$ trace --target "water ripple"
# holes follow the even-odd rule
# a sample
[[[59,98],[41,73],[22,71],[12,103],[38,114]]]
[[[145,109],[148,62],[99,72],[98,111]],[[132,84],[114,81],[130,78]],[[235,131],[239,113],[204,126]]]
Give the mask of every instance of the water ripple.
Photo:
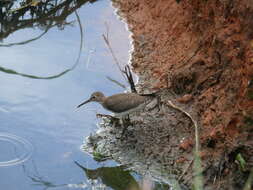
[[[27,140],[15,135],[7,133],[1,133],[0,131],[0,141],[4,141],[14,145],[15,149],[15,156],[13,159],[4,161],[0,161],[0,167],[9,166],[20,164],[26,161],[31,157],[33,150],[33,145],[28,141]]]

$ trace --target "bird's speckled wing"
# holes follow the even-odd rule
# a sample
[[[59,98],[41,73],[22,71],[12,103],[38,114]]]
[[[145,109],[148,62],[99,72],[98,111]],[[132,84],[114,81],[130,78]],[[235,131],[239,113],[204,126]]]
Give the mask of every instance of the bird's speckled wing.
[[[124,112],[130,109],[133,109],[137,107],[143,103],[151,97],[145,96],[141,96],[137,94],[133,93],[126,93],[124,94],[118,94],[107,97],[103,104],[102,104],[104,108],[115,113],[119,113]]]

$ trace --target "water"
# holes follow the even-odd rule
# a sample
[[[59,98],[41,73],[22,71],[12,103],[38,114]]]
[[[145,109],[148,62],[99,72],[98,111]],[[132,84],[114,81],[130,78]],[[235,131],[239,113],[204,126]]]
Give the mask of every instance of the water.
[[[0,167],[9,166],[20,164],[28,160],[31,156],[33,151],[33,147],[31,143],[28,141],[22,138],[11,134],[5,133],[0,133],[0,144],[1,148],[0,148],[2,153],[0,156],[1,156],[0,163]],[[14,156],[14,158],[7,158],[10,156]],[[11,145],[13,147],[8,147]],[[12,149],[14,151],[9,151]],[[6,145],[6,143],[8,144],[10,145]]]
[[[98,90],[102,91],[107,95],[122,92],[123,89],[107,80],[105,76],[109,76],[120,81],[124,82],[101,36],[109,30],[109,38],[116,55],[121,63],[127,63],[130,46],[129,41],[129,34],[125,28],[125,24],[118,20],[108,0],[100,0],[96,2],[83,4],[77,11],[80,18],[83,31],[83,39],[84,43],[78,65],[76,65],[80,48],[80,28],[74,13],[67,17],[67,22],[76,21],[62,30],[56,27],[50,28],[41,38],[25,44],[6,47],[1,47],[0,60],[1,71],[0,76],[0,118],[1,122],[0,133],[0,188],[7,190],[65,189],[89,189],[93,186],[109,185],[102,181],[90,181],[81,165],[93,171],[103,166],[110,167],[115,166],[114,162],[110,161],[99,163],[93,160],[88,154],[84,154],[80,149],[84,137],[97,130],[95,113],[106,113],[99,105],[91,104],[76,110],[77,105],[89,97],[90,93]],[[10,34],[7,38],[3,38],[1,44],[11,44],[28,40],[42,34],[41,29],[25,27]]]

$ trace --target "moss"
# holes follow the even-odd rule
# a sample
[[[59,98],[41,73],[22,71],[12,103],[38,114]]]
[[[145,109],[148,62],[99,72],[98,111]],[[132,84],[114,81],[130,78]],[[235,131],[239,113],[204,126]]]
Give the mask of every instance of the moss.
[[[241,171],[245,172],[243,171],[246,171],[246,162],[241,153],[238,153],[236,156],[235,160],[236,160],[239,165],[239,166],[241,170]]]
[[[247,115],[244,119],[244,123],[248,126],[253,126],[253,118],[252,118],[248,116]]]
[[[253,100],[253,89],[249,89],[247,93],[247,95],[248,99]]]
[[[93,154],[93,159],[98,162],[100,162],[104,161],[108,159],[108,156],[105,156],[101,154],[98,152],[94,151]]]
[[[248,85],[247,98],[251,100],[253,100],[253,75],[252,78],[249,82]]]

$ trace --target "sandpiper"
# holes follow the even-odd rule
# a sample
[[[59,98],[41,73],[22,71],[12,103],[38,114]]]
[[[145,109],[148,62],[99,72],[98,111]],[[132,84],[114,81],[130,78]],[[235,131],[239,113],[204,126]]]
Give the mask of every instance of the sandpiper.
[[[97,102],[101,104],[104,108],[112,112],[117,116],[122,116],[131,113],[140,109],[144,106],[146,102],[152,98],[152,95],[139,95],[135,93],[121,93],[106,97],[102,92],[95,92],[91,94],[90,98],[79,105],[76,107],[78,108],[87,103],[92,102]]]

